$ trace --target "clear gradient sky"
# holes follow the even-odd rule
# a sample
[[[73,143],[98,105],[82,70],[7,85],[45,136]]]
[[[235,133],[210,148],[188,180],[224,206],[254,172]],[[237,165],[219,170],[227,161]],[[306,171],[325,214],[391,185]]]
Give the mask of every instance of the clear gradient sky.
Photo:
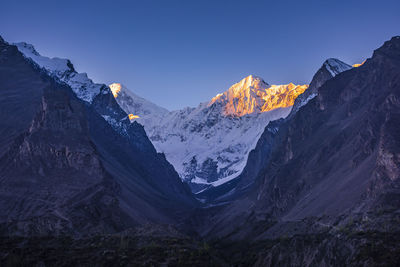
[[[308,83],[325,58],[336,57],[350,64],[358,63],[371,56],[373,50],[394,35],[400,35],[400,0],[370,0],[266,1],[220,1],[216,0],[182,1],[163,0],[159,1],[83,1],[32,0],[28,1],[2,1],[0,8],[0,35],[8,42],[26,41],[33,44],[42,55],[69,58],[79,72],[86,72],[94,81],[104,83],[121,82],[137,94],[169,109],[177,109],[186,106],[195,106],[199,103],[210,99],[247,75],[252,74],[260,76],[269,84],[294,83]]]

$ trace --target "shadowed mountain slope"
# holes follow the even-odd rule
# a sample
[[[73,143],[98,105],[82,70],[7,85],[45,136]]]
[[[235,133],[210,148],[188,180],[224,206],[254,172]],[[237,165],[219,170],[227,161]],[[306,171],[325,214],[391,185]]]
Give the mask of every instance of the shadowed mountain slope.
[[[2,233],[35,234],[64,233],[78,234],[83,233],[113,232],[144,223],[169,223],[176,222],[177,214],[197,205],[187,186],[182,183],[171,165],[166,161],[164,156],[157,153],[140,125],[122,120],[126,115],[119,107],[112,96],[111,92],[106,91],[96,96],[91,105],[77,98],[70,87],[50,77],[36,65],[24,58],[17,48],[0,40],[0,132],[2,137],[0,143],[0,207],[2,215],[1,226]],[[119,132],[99,114],[102,108],[120,114],[123,131]],[[105,85],[101,90],[109,90]]]
[[[318,95],[301,108],[293,116],[281,123],[275,137],[267,160],[258,167],[259,173],[250,191],[232,204],[223,208],[210,219],[215,222],[212,227],[206,227],[205,232],[212,235],[240,238],[247,236],[258,235],[262,233],[266,236],[277,229],[271,225],[298,221],[315,216],[335,218],[357,214],[373,213],[380,209],[387,210],[397,210],[400,206],[400,160],[400,37],[394,37],[374,52],[372,58],[367,60],[362,66],[346,71],[327,81],[318,89]],[[264,225],[262,231],[254,226],[260,224]],[[265,145],[259,141],[258,146]]]

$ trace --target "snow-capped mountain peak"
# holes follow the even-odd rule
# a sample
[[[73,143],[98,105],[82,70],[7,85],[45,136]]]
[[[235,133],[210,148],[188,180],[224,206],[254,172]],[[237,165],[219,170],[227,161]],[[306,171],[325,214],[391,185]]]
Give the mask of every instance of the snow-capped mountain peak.
[[[234,91],[240,91],[244,89],[242,88],[248,89],[253,88],[251,89],[257,90],[261,90],[269,86],[263,79],[255,75],[249,75],[241,80],[241,81],[233,85],[229,90]]]
[[[292,106],[296,97],[305,91],[308,87],[308,85],[295,85],[291,83],[284,85],[270,85],[258,76],[252,75],[248,76],[232,86],[226,91],[216,96],[209,102],[209,106],[215,103],[218,103],[223,106],[223,114],[226,116],[243,116],[249,114],[266,112],[278,108],[283,108]]]
[[[255,92],[268,88],[269,86],[266,82],[259,77],[254,75],[249,75],[237,83],[233,85],[226,91],[215,96],[210,102],[210,104],[211,104],[219,99],[222,95],[227,94],[236,95],[240,94],[244,92],[253,91]]]
[[[348,70],[352,68],[353,67],[335,58],[329,58],[324,62],[323,66],[331,73],[333,77],[342,72]]]
[[[308,103],[312,99],[317,96],[318,92],[318,88],[324,84],[328,80],[342,72],[352,69],[352,66],[349,65],[336,58],[329,58],[324,62],[320,68],[316,73],[313,78],[308,89],[295,100],[293,106],[291,113],[289,117],[293,116],[300,108]]]

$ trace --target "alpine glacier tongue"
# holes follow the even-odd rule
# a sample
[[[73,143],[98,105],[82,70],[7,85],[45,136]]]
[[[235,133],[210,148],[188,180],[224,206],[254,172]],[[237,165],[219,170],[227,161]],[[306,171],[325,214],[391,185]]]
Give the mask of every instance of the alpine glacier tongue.
[[[114,95],[117,101],[126,112],[138,116],[137,121],[143,125],[150,139],[158,151],[164,153],[168,161],[172,163],[183,180],[187,181],[195,192],[211,186],[217,186],[237,177],[245,166],[248,154],[255,146],[258,139],[266,126],[270,121],[286,117],[289,113],[296,97],[307,89],[308,85],[296,85],[292,84],[280,85],[269,85],[257,76],[251,75],[232,86],[225,92],[214,97],[210,102],[202,103],[197,108],[190,108],[169,112],[144,99],[137,96],[119,84],[110,85],[111,90],[115,91]]]

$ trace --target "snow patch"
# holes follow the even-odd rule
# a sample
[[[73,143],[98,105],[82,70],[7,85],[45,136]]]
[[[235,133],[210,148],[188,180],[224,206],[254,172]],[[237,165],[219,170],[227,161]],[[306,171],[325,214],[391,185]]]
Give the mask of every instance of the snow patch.
[[[329,71],[332,76],[333,77],[342,72],[353,68],[349,65],[339,60],[334,58],[329,58],[331,59],[326,60],[324,64],[324,65],[328,71]]]

